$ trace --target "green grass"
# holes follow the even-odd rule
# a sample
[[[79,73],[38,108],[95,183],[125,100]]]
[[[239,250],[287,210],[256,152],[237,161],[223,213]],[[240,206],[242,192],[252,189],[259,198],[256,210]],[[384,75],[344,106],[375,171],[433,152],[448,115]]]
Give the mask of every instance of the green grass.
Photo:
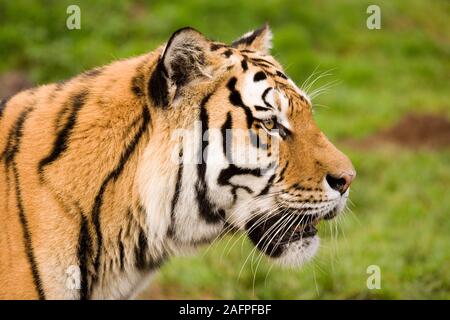
[[[0,2],[0,73],[23,69],[36,84],[64,79],[98,65],[152,50],[178,28],[189,25],[202,31],[212,38],[228,42],[268,20],[274,32],[274,54],[286,67],[287,72],[299,85],[315,70],[333,73],[316,84],[315,89],[332,81],[340,82],[315,100],[317,123],[337,145],[342,139],[363,137],[389,126],[407,112],[434,112],[449,116],[450,34],[450,4],[446,1],[384,1],[332,0],[310,1],[267,0],[213,1],[206,0],[176,1],[88,1],[39,1],[17,0]],[[264,258],[255,272],[256,264],[242,264],[252,249],[248,242],[239,242],[228,252],[225,247],[229,238],[219,242],[204,254],[174,259],[164,266],[155,281],[158,292],[150,290],[150,296],[184,298],[282,298],[286,299],[345,298],[450,298],[450,197],[446,197],[450,186],[450,151],[412,151],[393,149],[367,151],[344,148],[354,162],[358,175],[351,192],[352,212],[341,218],[336,232],[322,225],[323,245],[317,258],[302,270],[285,270],[273,267]],[[82,30],[69,32],[65,27],[66,8],[70,3],[81,6]],[[382,15],[382,30],[368,30],[365,25],[368,4],[379,4]],[[368,290],[366,286],[366,268],[372,264],[380,266],[382,274],[382,290]]]

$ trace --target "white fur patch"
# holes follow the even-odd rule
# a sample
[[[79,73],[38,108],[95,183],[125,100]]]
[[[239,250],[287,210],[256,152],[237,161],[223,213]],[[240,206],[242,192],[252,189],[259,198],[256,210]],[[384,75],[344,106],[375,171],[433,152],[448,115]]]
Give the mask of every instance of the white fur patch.
[[[318,236],[313,237],[296,241],[287,245],[287,247],[281,256],[273,260],[278,264],[283,266],[292,267],[298,267],[310,261],[314,257],[317,252],[319,248],[320,240]]]

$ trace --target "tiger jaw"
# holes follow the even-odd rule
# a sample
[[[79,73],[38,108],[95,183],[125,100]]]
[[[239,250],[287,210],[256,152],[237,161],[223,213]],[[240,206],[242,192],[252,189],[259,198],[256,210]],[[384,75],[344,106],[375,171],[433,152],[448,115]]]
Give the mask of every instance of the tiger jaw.
[[[247,222],[245,229],[249,238],[258,249],[279,264],[293,267],[301,265],[313,258],[319,247],[319,241],[318,231],[316,227],[320,221],[333,219],[343,210],[348,196],[348,192],[335,201],[337,202],[331,209],[318,213],[308,213],[297,209],[283,208],[278,211],[282,213],[275,214],[268,218],[262,215],[258,215]]]

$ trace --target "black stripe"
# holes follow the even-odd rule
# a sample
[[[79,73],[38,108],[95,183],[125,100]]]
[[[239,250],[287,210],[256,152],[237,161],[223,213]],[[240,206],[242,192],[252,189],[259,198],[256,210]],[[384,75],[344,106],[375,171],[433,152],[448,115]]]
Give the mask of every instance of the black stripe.
[[[281,170],[280,174],[275,183],[277,183],[283,180],[284,179],[284,175],[287,168],[289,164],[289,163],[287,160],[286,163],[282,170]]]
[[[231,136],[227,136],[227,132],[232,129],[232,119],[231,112],[228,112],[227,115],[226,120],[222,126],[221,130],[222,138],[222,142],[223,152],[225,156],[230,163],[233,162],[232,157],[232,152],[231,154],[232,148],[232,134]]]
[[[223,55],[227,58],[229,58],[233,53],[234,52],[230,49],[227,49],[224,53],[223,51]]]
[[[10,98],[11,97],[5,97],[7,98],[3,98],[0,102],[0,121],[4,113],[5,108],[6,110],[6,105],[8,102]]]
[[[287,80],[288,79],[286,75],[280,71],[277,70],[276,73],[276,75],[282,78]]]
[[[229,97],[230,102],[234,105],[239,107],[243,106],[243,102],[240,93],[236,89],[237,78],[236,77],[232,77],[228,82],[227,84],[227,88],[231,91]]]
[[[202,131],[198,159],[197,169],[198,181],[196,185],[196,194],[199,212],[200,216],[208,223],[217,223],[224,219],[225,212],[221,209],[216,208],[208,199],[208,191],[205,178],[206,172],[207,154],[206,149],[208,146],[208,138],[207,134],[208,130],[208,113],[206,109],[206,104],[211,96],[211,94],[204,97],[200,105],[200,119],[202,127]]]
[[[250,130],[254,121],[254,118],[250,108],[243,103],[241,96],[239,92],[236,88],[237,79],[236,77],[232,77],[228,82],[227,84],[227,88],[231,91],[229,97],[230,102],[234,105],[243,108],[246,115],[247,126]]]
[[[139,231],[138,242],[134,250],[135,254],[135,266],[136,266],[138,270],[143,270],[147,269],[149,265],[147,257],[148,251],[148,240],[145,231],[141,228],[139,228]]]
[[[268,101],[267,103],[266,97],[270,90],[271,92],[272,88],[273,87],[269,87],[265,89],[262,95],[262,99],[266,106],[270,108],[275,109]]]
[[[144,108],[142,116],[143,120],[141,126],[130,144],[126,148],[122,154],[118,164],[108,175],[103,182],[95,198],[94,203],[92,210],[92,217],[97,237],[97,252],[94,266],[97,273],[95,279],[98,280],[98,273],[100,262],[100,258],[102,246],[102,238],[100,217],[101,211],[101,207],[103,203],[103,198],[106,188],[111,181],[116,181],[121,174],[127,162],[136,148],[140,140],[144,134],[147,130],[150,122],[150,114],[146,105]]]
[[[197,170],[199,175],[199,179],[204,179],[206,171],[207,153],[207,148],[209,143],[208,138],[209,118],[208,113],[206,109],[206,104],[209,99],[211,95],[209,93],[202,101],[200,107],[200,113],[201,129],[202,131],[200,139],[200,144],[201,146],[199,150],[198,156],[198,160],[199,164],[198,163]]]
[[[261,65],[265,65],[266,64],[270,66],[275,67],[275,65],[269,61],[259,58],[251,57],[249,57],[250,61],[257,64]]]
[[[134,76],[131,81],[131,90],[134,94],[135,96],[139,98],[144,97],[145,93],[144,92],[144,76],[143,74],[139,74],[135,76]]]
[[[19,216],[22,227],[24,241],[27,258],[28,258],[31,268],[33,280],[40,300],[45,300],[45,293],[43,287],[36,260],[34,255],[31,235],[29,230],[28,223],[25,215],[25,211],[23,206],[19,178],[19,174],[15,162],[12,166],[15,180],[16,192],[17,205],[19,212]]]
[[[263,149],[267,149],[267,145],[262,143],[258,135],[252,130],[252,126],[254,121],[254,117],[250,108],[243,103],[240,93],[236,89],[237,77],[232,77],[227,84],[227,88],[231,91],[229,97],[230,102],[235,106],[243,108],[246,116],[247,126],[249,130],[250,140],[253,146],[257,148],[261,147]]]
[[[261,81],[266,79],[267,78],[266,74],[262,71],[260,71],[255,74],[253,79],[255,83],[256,82]]]
[[[123,272],[124,269],[125,263],[125,253],[124,246],[122,240],[122,236],[123,230],[121,227],[118,237],[119,254],[119,258],[120,268]]]
[[[79,112],[85,103],[86,101],[88,92],[84,90],[72,96],[70,100],[70,103],[72,107],[71,113],[65,125],[58,133],[52,151],[46,158],[42,159],[39,163],[38,170],[41,175],[45,167],[59,158],[63,152],[67,151],[68,145],[68,141],[71,133],[76,123]],[[59,119],[56,120],[59,121]]]
[[[28,115],[28,113],[32,111],[32,108],[28,108],[28,109],[22,112],[21,113],[10,131],[8,135],[6,147],[0,156],[0,159],[4,159],[5,163],[5,167],[9,167],[14,160],[15,156],[19,150],[20,140],[22,136],[22,131],[24,123]]]
[[[149,97],[154,101],[155,106],[162,107],[164,108],[168,106],[168,86],[166,76],[167,78],[167,72],[165,68],[161,59],[160,59],[150,77],[148,84],[148,93]]]
[[[248,64],[246,59],[244,58],[241,62],[241,66],[244,72],[248,70]]]
[[[6,156],[5,163],[7,162],[11,165],[15,181],[15,187],[17,206],[19,214],[19,218],[22,225],[23,236],[26,254],[30,264],[33,280],[40,300],[45,299],[45,293],[43,287],[36,260],[34,255],[31,235],[23,204],[22,193],[20,186],[20,178],[15,158],[20,149],[20,144],[23,133],[23,129],[25,121],[33,108],[29,108],[20,114],[18,119],[14,125],[12,139],[12,144],[5,154]]]
[[[146,59],[139,63],[139,64],[136,68],[136,74],[131,80],[131,90],[135,96],[139,99],[145,96],[145,71],[143,71],[144,68],[147,62],[147,60]]]
[[[60,127],[61,128],[65,125],[61,123],[61,122],[70,116],[66,115],[70,112],[70,107],[66,106],[64,106],[58,112],[56,116],[56,120],[54,125],[56,133],[57,131],[58,133]]]
[[[80,290],[80,300],[86,300],[90,296],[89,289],[89,282],[88,277],[89,273],[88,268],[88,260],[91,254],[92,246],[91,237],[89,231],[88,220],[81,211],[81,219],[79,236],[78,241],[78,252],[77,254],[78,258],[81,277]]]
[[[8,135],[6,147],[0,156],[0,160],[4,159],[6,167],[10,166],[14,160],[16,155],[19,152],[20,142],[21,137],[22,139],[24,123],[29,114],[33,109],[31,107],[21,112],[13,126],[10,131]]]
[[[273,182],[276,176],[276,174],[273,174],[269,179],[266,185],[262,191],[257,195],[259,196],[266,195],[268,192],[270,188],[273,184]]]
[[[254,31],[249,35],[245,37],[241,38],[236,41],[235,40],[232,44],[232,47],[238,47],[239,45],[243,45],[250,46],[253,42],[265,29],[265,26]]]
[[[257,105],[254,106],[254,107],[256,111],[260,111],[262,112],[267,111],[271,111],[272,109],[270,108]]]
[[[245,168],[239,167],[233,164],[230,164],[228,168],[221,171],[218,178],[218,184],[223,185],[229,184],[229,180],[234,176],[239,175],[252,175],[256,177],[260,177],[262,175],[261,170],[260,168]]]
[[[138,270],[143,271],[148,271],[153,270],[160,267],[166,258],[166,254],[164,253],[157,258],[151,256],[149,251],[148,242],[148,238],[146,233],[144,229],[140,226],[138,221],[134,220],[137,225],[139,232],[138,237],[138,241],[134,249],[135,259],[135,265]],[[137,204],[138,214],[143,215],[145,218],[146,214],[145,210],[141,204]],[[132,217],[132,214],[130,209],[130,213]]]
[[[183,171],[183,151],[182,148],[179,154],[181,161],[178,168],[175,188],[171,203],[171,224],[169,227],[168,232],[168,236],[171,237],[175,234],[175,213],[176,205],[177,205],[181,190]]]
[[[237,190],[241,188],[251,194],[253,193],[253,190],[246,186],[232,184],[230,181],[231,178],[237,175],[252,175],[257,177],[261,177],[261,169],[257,168],[254,169],[237,167],[237,166],[233,164],[229,164],[228,168],[222,170],[219,175],[217,181],[219,185],[223,186],[227,186],[227,185],[232,187],[232,191],[234,202],[236,201],[237,197]]]
[[[27,115],[24,111],[19,116],[16,122],[13,126],[11,130],[9,131],[8,136],[6,142],[7,142],[4,150],[0,155],[0,160],[4,160],[5,175],[6,183],[6,190],[8,196],[10,187],[10,177],[8,173],[8,170],[13,160],[15,155],[18,151],[18,142],[17,140],[22,134],[21,130],[18,129],[18,127],[22,127],[24,122]]]

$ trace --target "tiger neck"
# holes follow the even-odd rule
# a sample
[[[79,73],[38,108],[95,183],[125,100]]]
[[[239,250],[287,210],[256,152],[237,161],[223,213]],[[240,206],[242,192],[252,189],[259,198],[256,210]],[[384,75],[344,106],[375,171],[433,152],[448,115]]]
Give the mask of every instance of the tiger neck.
[[[103,104],[100,110],[97,105],[85,105],[86,110],[92,111],[92,116],[80,119],[78,127],[81,133],[87,128],[94,127],[99,129],[95,155],[93,159],[97,169],[95,176],[85,176],[91,182],[85,192],[85,197],[79,201],[81,225],[77,255],[81,273],[80,299],[99,298],[126,298],[142,278],[161,264],[166,255],[163,246],[157,246],[152,243],[147,219],[149,212],[142,202],[139,193],[137,174],[144,152],[152,140],[153,128],[153,108],[146,96],[146,84],[159,56],[155,54],[140,57],[105,67],[105,72],[125,73],[130,76],[119,77],[106,91],[98,85],[98,91],[102,92],[101,100],[111,102]],[[67,194],[71,194],[70,181],[77,181],[81,174],[69,169],[66,179]],[[70,198],[62,196],[61,200],[67,203]],[[134,73],[129,72],[130,67],[134,69]],[[72,135],[76,136],[78,132],[74,130]],[[79,177],[71,177],[72,172]],[[109,156],[114,150],[114,157]],[[51,181],[51,170],[48,174]],[[104,115],[99,119],[98,114]]]

